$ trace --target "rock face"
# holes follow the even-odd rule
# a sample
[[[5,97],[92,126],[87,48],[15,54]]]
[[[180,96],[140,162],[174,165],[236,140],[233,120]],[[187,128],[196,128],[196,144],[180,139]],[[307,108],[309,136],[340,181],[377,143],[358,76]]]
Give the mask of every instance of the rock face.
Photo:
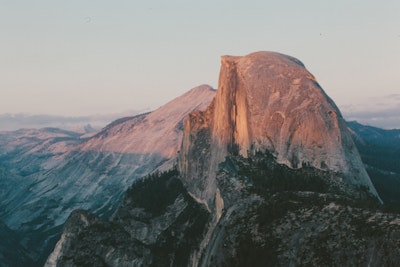
[[[339,111],[297,59],[275,53],[260,52],[243,57],[223,57],[221,70],[220,87],[214,100],[206,110],[192,112],[186,121],[177,166],[166,172],[152,174],[134,183],[110,220],[103,220],[85,211],[76,211],[68,219],[61,239],[47,262],[47,266],[83,266],[92,263],[101,266],[332,266],[397,266],[400,262],[400,215],[383,209],[377,202],[377,195],[365,171]]]
[[[129,154],[153,154],[157,153],[162,157],[170,159],[175,158],[180,147],[184,120],[189,113],[198,110],[204,110],[207,108],[215,94],[215,90],[207,85],[201,85],[191,90],[156,110],[150,113],[140,116],[135,120],[121,120],[109,125],[101,132],[83,144],[79,149],[85,151],[112,152]],[[148,142],[149,139],[161,141]]]
[[[26,130],[0,134],[0,215],[0,219],[9,227],[23,236],[22,242],[27,250],[31,251],[34,259],[41,266],[59,238],[63,224],[74,209],[86,209],[106,219],[113,214],[123,197],[125,192],[135,180],[156,170],[169,169],[174,163],[182,141],[184,118],[192,111],[205,109],[215,94],[215,90],[205,84],[191,90],[183,95],[152,112],[115,121],[94,136],[88,139],[81,139],[79,134],[54,129]]]
[[[365,187],[374,195],[378,196],[366,172],[339,110],[300,61],[289,56],[271,52],[258,52],[242,57],[222,56],[219,87],[213,104],[204,112],[198,112],[190,115],[185,127],[185,134],[179,160],[179,169],[190,192],[213,207],[216,194],[215,174],[219,165],[229,153],[237,153],[246,157],[253,155],[258,151],[268,151],[274,155],[279,163],[283,163],[292,168],[307,166],[336,173],[336,180],[348,188]]]

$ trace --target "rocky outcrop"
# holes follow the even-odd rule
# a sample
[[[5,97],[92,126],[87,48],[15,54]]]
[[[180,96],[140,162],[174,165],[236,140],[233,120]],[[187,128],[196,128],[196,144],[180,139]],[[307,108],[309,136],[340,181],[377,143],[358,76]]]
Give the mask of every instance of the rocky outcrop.
[[[193,199],[189,195],[178,178],[176,170],[160,174],[154,174],[144,180],[136,182],[128,191],[122,203],[110,221],[102,220],[92,214],[81,210],[73,212],[65,225],[63,234],[49,258],[45,266],[179,266],[186,266],[192,253],[198,250],[198,244],[202,237],[208,223],[210,216],[207,210]]]
[[[299,168],[309,166],[336,173],[336,179],[350,188],[365,187],[374,195],[378,196],[368,176],[338,108],[324,92],[312,74],[308,72],[300,61],[289,56],[271,52],[258,52],[242,57],[222,56],[219,86],[214,102],[206,111],[192,114],[185,125],[185,134],[179,160],[179,168],[189,191],[213,207],[216,192],[215,175],[219,165],[229,153],[237,153],[246,157],[253,155],[258,151],[268,151],[274,155],[279,163],[283,163],[292,168]],[[204,155],[199,155],[200,150]]]

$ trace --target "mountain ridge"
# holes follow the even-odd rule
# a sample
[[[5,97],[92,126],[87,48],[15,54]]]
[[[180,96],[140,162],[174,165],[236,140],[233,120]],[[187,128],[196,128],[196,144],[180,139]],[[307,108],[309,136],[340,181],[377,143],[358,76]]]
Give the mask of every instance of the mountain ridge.
[[[2,151],[0,155],[0,182],[8,191],[0,190],[1,219],[13,230],[24,236],[23,242],[26,248],[31,251],[35,262],[43,263],[59,238],[63,224],[74,209],[87,209],[104,218],[111,216],[125,192],[133,181],[158,169],[169,169],[173,164],[180,145],[182,133],[182,121],[189,112],[205,106],[216,93],[210,86],[203,85],[190,90],[176,101],[172,101],[157,110],[131,118],[115,121],[98,134],[90,138],[81,138],[80,134],[51,129],[31,130],[20,131],[20,135],[10,137],[8,133],[0,134],[0,144]]]
[[[366,172],[340,112],[300,62],[291,57],[269,52],[261,52],[242,57],[223,57],[217,94],[207,109],[190,113],[186,120],[177,166],[165,172],[157,172],[143,178],[132,185],[110,220],[101,220],[84,211],[76,211],[69,218],[56,250],[49,258],[48,266],[77,266],[90,262],[113,266],[290,266],[300,265],[323,266],[334,264],[348,266],[361,265],[390,266],[400,262],[400,249],[393,250],[400,235],[399,214],[382,211],[377,194]],[[319,104],[314,108],[307,89]],[[315,159],[320,155],[326,160],[325,165]],[[275,89],[284,96],[269,95]],[[303,85],[305,94],[295,92]],[[282,106],[288,110],[274,110]],[[253,60],[260,55],[261,60]]]

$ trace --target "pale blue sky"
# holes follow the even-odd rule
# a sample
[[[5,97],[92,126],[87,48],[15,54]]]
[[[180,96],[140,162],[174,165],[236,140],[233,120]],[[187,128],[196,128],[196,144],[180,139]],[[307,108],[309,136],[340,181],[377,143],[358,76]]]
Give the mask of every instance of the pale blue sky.
[[[369,0],[249,1],[195,1],[171,0],[167,1],[35,0],[0,0],[0,113],[21,113],[63,115],[78,115],[101,114],[156,107],[198,85],[205,83],[217,87],[221,54],[243,55],[260,50],[276,51],[294,56],[301,60],[316,77],[324,89],[341,108],[361,104],[365,106],[372,104],[375,97],[383,98],[400,93],[400,0],[373,1]]]

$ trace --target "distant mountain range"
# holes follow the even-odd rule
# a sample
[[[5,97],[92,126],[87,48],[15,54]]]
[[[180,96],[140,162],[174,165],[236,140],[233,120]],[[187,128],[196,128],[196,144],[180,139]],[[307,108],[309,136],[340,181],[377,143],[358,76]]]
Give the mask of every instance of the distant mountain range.
[[[66,116],[39,115],[25,114],[0,114],[0,131],[13,131],[21,129],[37,128],[56,128],[83,133],[93,132],[102,128],[111,122],[120,118],[132,116],[151,111],[149,110],[133,111],[121,113],[86,116],[78,116],[74,117]],[[400,95],[392,95],[380,100],[375,106],[367,105],[345,105],[340,109],[345,119],[351,121],[357,121],[364,125],[386,129],[400,129]]]
[[[145,112],[143,111],[130,111],[130,112],[111,114],[99,115],[70,117],[66,116],[39,115],[25,114],[0,114],[0,131],[13,131],[21,129],[55,128],[83,133],[93,132],[102,128],[106,125],[115,120],[122,117],[131,116]]]

